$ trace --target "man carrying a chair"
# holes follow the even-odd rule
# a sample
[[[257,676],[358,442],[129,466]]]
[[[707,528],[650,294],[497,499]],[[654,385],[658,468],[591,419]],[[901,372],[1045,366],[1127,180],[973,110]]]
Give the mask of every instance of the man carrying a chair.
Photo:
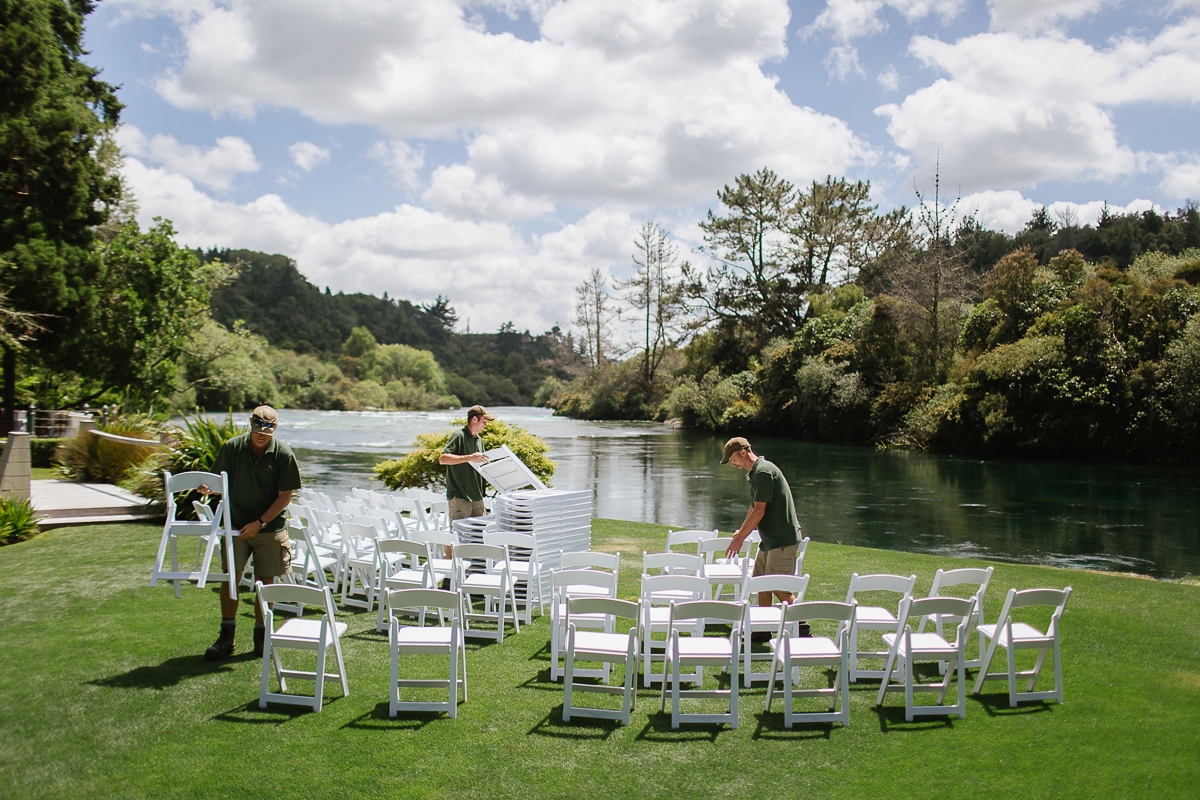
[[[234,542],[235,574],[231,577],[236,588],[240,583],[242,573],[252,553],[254,558],[255,579],[266,585],[272,584],[275,577],[291,573],[291,544],[287,534],[285,510],[294,491],[302,486],[296,458],[288,446],[274,438],[278,422],[277,411],[266,405],[255,408],[250,419],[250,433],[233,437],[222,446],[210,470],[215,473],[228,472],[229,479],[231,524],[239,533]],[[205,651],[205,659],[218,660],[230,656],[235,648],[235,631],[238,600],[230,597],[229,586],[223,583],[220,594],[222,618],[219,639]],[[265,632],[261,607],[255,602],[254,653],[262,656]],[[201,494],[213,494],[206,485],[199,488]],[[228,573],[228,565],[223,564],[223,570]]]
[[[734,535],[726,552],[726,558],[735,558],[746,539],[757,527],[762,541],[753,567],[753,575],[776,574],[793,574],[795,567],[796,554],[800,539],[800,526],[796,515],[793,496],[787,481],[777,466],[752,452],[750,443],[744,437],[733,437],[725,444],[721,465],[728,463],[748,473],[752,504],[742,525]],[[760,606],[770,606],[772,601],[770,591],[759,594],[758,602]],[[778,599],[786,604],[794,601],[795,597],[791,592],[775,592]],[[766,632],[753,633],[753,641],[764,641],[771,636]],[[807,626],[800,625],[801,635],[806,635]]]

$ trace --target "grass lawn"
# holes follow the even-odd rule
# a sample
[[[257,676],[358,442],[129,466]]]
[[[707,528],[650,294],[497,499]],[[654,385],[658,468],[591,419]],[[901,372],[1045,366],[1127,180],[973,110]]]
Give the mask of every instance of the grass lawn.
[[[179,601],[168,586],[146,585],[160,530],[148,524],[53,530],[26,543],[0,548],[0,636],[7,666],[0,675],[0,796],[13,797],[522,797],[957,797],[1197,797],[1200,789],[1200,587],[1127,577],[998,563],[985,610],[992,621],[1009,587],[1075,587],[1064,617],[1065,705],[1035,703],[1010,711],[1002,682],[989,683],[982,698],[970,698],[966,719],[923,718],[905,723],[902,695],[891,695],[884,710],[874,708],[877,681],[851,688],[851,726],[810,725],[784,730],[781,712],[765,714],[762,685],[742,693],[739,730],[697,725],[672,732],[655,693],[641,691],[630,727],[599,721],[561,722],[562,688],[548,681],[548,617],[501,644],[468,644],[469,701],[454,720],[427,713],[389,720],[387,636],[374,634],[375,614],[338,614],[350,626],[344,641],[351,696],[330,685],[322,713],[257,704],[260,662],[249,655],[253,607],[244,600],[238,634],[239,655],[214,665],[200,655],[218,632],[215,591],[188,587]],[[851,571],[917,573],[917,593],[927,593],[935,570],[979,562],[813,543],[805,565],[812,578],[807,599],[843,599]],[[593,547],[623,552],[621,594],[635,599],[642,550],[661,550],[665,528],[597,519]],[[440,659],[425,675],[443,674]]]
[[[31,480],[58,480],[63,479],[62,473],[56,468],[47,468],[31,467]]]

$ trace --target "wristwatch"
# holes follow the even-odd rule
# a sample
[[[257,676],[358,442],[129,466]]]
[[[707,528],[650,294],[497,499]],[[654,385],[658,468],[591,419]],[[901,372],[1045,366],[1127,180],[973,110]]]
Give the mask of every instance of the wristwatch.
[[[259,522],[260,526],[260,528],[265,527],[265,523],[261,516],[260,516],[257,521]]]

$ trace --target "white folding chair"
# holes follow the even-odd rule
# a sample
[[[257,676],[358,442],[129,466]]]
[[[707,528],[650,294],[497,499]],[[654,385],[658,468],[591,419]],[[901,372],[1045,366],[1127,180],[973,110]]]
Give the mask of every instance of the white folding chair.
[[[389,645],[391,653],[391,674],[389,716],[396,717],[400,711],[446,711],[451,719],[457,717],[458,691],[462,689],[462,702],[467,702],[467,675],[464,636],[464,612],[462,596],[459,592],[425,588],[388,590],[386,597],[389,608],[419,608],[421,621],[415,626],[401,626],[393,612],[389,619]],[[444,655],[449,656],[449,676],[447,680],[400,678],[399,659],[401,654]],[[401,687],[412,688],[446,688],[450,697],[447,702],[401,701],[400,694]],[[436,609],[440,618],[451,615],[451,624],[434,627],[423,625],[424,614],[427,609]],[[463,673],[458,677],[459,664]]]
[[[638,603],[610,598],[567,596],[567,639],[564,687],[563,719],[565,723],[575,716],[618,720],[628,726],[636,695],[636,678],[639,660],[638,652],[640,616]],[[620,662],[624,667],[624,682],[622,686],[599,685],[575,682],[577,670],[576,665],[578,661],[599,662],[607,666]],[[618,710],[583,707],[572,704],[575,691],[622,695],[622,708]],[[581,630],[575,621],[582,615],[591,623],[598,614],[606,618],[605,631]],[[628,619],[634,622],[626,634],[612,632],[617,619]]]
[[[660,553],[649,553],[643,552],[642,567],[642,578],[657,574],[690,575],[704,577],[704,559],[699,556],[681,553],[668,552]]]
[[[166,473],[164,478],[167,514],[149,585],[154,588],[159,580],[173,581],[176,597],[180,598],[182,581],[196,582],[199,588],[205,588],[207,580],[228,581],[230,598],[237,599],[237,587],[230,575],[235,566],[233,547],[234,531],[231,526],[228,498],[228,476],[224,471],[219,475],[207,472],[192,471],[178,474]],[[177,519],[177,505],[182,496],[197,489],[205,484],[214,492],[220,491],[221,500],[210,521],[191,521]],[[180,570],[177,539],[183,536],[207,537],[203,556],[194,570]],[[218,546],[223,548],[228,572],[211,573],[212,558],[217,554]],[[164,565],[169,549],[172,567],[168,570]]]
[[[699,575],[671,574],[643,575],[640,591],[640,602],[642,606],[642,642],[641,653],[643,686],[649,689],[652,683],[662,681],[664,673],[655,673],[652,666],[656,662],[662,662],[670,627],[670,605],[674,602],[691,602],[708,598],[708,583]],[[702,681],[702,668],[695,673],[682,676],[686,680]],[[654,640],[654,634],[664,634],[664,640]]]
[[[520,633],[520,624],[512,575],[509,568],[496,566],[509,560],[507,547],[484,544],[454,544],[452,550],[452,557],[454,564],[451,589],[462,592],[467,613],[463,619],[464,635],[475,638],[491,638],[503,643],[507,613],[505,607],[511,607],[514,633]],[[470,622],[495,622],[496,632],[472,629]],[[468,562],[473,560],[483,561],[484,567],[482,572],[470,572]],[[482,596],[484,604],[482,612],[473,611],[472,598],[476,596]]]
[[[264,648],[261,675],[259,706],[264,709],[269,702],[311,706],[315,712],[322,709],[325,682],[340,682],[344,697],[349,694],[340,642],[347,626],[335,619],[332,595],[329,589],[286,584],[265,585],[260,582],[256,584],[257,598],[265,624]],[[270,605],[274,602],[316,606],[324,612],[320,620],[300,617],[287,620],[276,630],[274,626],[274,615]],[[316,668],[314,672],[284,669],[279,652],[282,648],[316,651]],[[288,678],[314,681],[314,696],[287,694]],[[280,693],[269,692],[270,666],[273,662],[279,683]],[[330,647],[334,651],[337,667],[337,673],[324,672]]]
[[[571,569],[552,571],[551,576],[551,680],[556,681],[565,673],[559,666],[559,661],[565,642],[566,632],[567,601],[569,597],[616,597],[618,576],[614,573],[592,570]],[[602,614],[589,615],[577,613],[575,619],[576,626],[581,629],[598,630],[611,633],[610,620]],[[598,670],[576,670],[577,675],[588,677],[601,677],[607,680],[609,668],[607,664]]]
[[[780,592],[794,594],[793,603],[803,602],[810,578],[808,574],[801,576],[777,574],[768,574],[749,578],[746,583],[746,590],[741,599],[747,603],[747,618],[743,627],[742,649],[744,686],[749,688],[754,681],[765,681],[771,678],[771,672],[753,672],[753,661],[770,661],[773,655],[769,652],[753,653],[751,639],[753,634],[759,632],[775,633],[783,616],[784,604],[776,604],[772,594],[772,604],[767,606],[757,605],[759,592]],[[789,627],[789,635],[796,636],[798,631],[796,624]]]
[[[791,728],[794,723],[840,722],[843,727],[849,725],[849,659],[850,643],[856,624],[856,602],[845,603],[812,601],[790,604],[784,609],[775,638],[769,643],[773,653],[772,668],[768,683],[766,711],[770,713],[774,697],[776,680],[783,680],[785,728]],[[832,667],[836,670],[832,688],[796,689],[794,685],[800,677],[799,667]],[[801,621],[823,621],[836,623],[836,631],[833,638],[817,636],[795,637],[787,629]],[[792,705],[795,697],[828,697],[829,709],[823,712],[795,712]],[[841,708],[837,709],[839,697]]]
[[[884,669],[886,676],[881,682],[876,705],[883,706],[887,692],[905,692],[906,721],[912,721],[916,715],[938,715],[957,714],[961,719],[966,717],[966,651],[976,619],[974,611],[975,600],[950,597],[902,599],[896,632],[883,635],[884,643],[890,648]],[[911,620],[932,615],[941,615],[959,620],[954,642],[948,642],[940,632],[912,632]],[[945,676],[940,683],[922,684],[915,682],[913,664],[918,661],[936,661]],[[938,692],[936,705],[915,705],[914,692]],[[958,678],[957,704],[945,706],[945,698],[955,670]],[[892,683],[898,672],[901,683]]]
[[[376,580],[375,594],[381,597],[388,596],[386,592],[405,589],[435,588],[432,573],[428,563],[428,552],[426,544],[400,539],[379,540],[376,545]],[[384,603],[380,602],[377,616],[376,633],[384,630]],[[400,607],[391,607],[391,614],[400,611]],[[421,613],[418,608],[411,612],[417,614]]]
[[[718,537],[718,530],[709,531],[705,530],[684,530],[674,531],[668,530],[664,550],[663,552],[674,552],[676,547],[682,546],[695,545],[698,547],[699,540]]]
[[[888,654],[888,650],[872,651],[859,651],[858,636],[861,631],[895,632],[898,618],[888,609],[880,606],[863,605],[860,601],[856,611],[856,625],[851,634],[850,671],[850,682],[855,684],[860,677],[866,678],[883,679],[887,676],[884,670],[858,669],[859,658],[885,660]],[[916,579],[916,575],[904,576],[884,574],[861,575],[853,572],[846,599],[847,603],[856,601],[856,594],[868,592],[888,592],[900,595],[899,600],[911,598]]]
[[[454,562],[447,555],[457,542],[457,538],[451,531],[434,529],[410,530],[409,538],[413,541],[422,542],[427,545],[430,566],[436,581],[440,583],[443,579],[452,580],[454,569]]]
[[[375,552],[377,542],[380,538],[378,526],[359,522],[343,522],[341,526],[344,554],[343,565],[344,569],[340,604],[344,607],[351,606],[365,609],[369,612],[374,610],[377,562]],[[357,599],[359,594],[364,599]]]
[[[752,561],[749,555],[751,544],[748,539],[743,543],[740,552],[731,559],[724,556],[731,540],[729,537],[711,537],[698,541],[698,556],[704,560],[702,574],[712,589],[712,599],[721,600],[724,594],[722,590],[726,586],[730,587],[730,599],[736,601],[742,599],[742,590],[748,576]]]
[[[518,592],[523,610],[522,621],[528,625],[532,623],[532,608],[536,601],[540,616],[545,614],[546,597],[543,593],[543,580],[548,577],[549,569],[544,568],[539,551],[536,537],[530,534],[508,531],[496,531],[484,533],[484,543],[507,547],[511,560],[496,567],[508,569],[518,589],[523,588],[523,593]]]
[[[298,561],[303,579],[303,583],[321,588],[328,587],[335,591],[339,584],[341,561],[340,549],[319,542],[313,532],[317,526],[312,524],[306,525],[289,519],[289,535],[292,540],[302,544],[301,558],[293,561]]]
[[[971,595],[975,600],[975,629],[984,624],[983,607],[984,598],[995,567],[984,568],[963,568],[946,571],[939,569],[935,574],[929,597],[950,596],[943,592],[951,586],[961,586],[978,587]],[[956,625],[961,621],[953,616],[937,615],[931,616],[927,615],[921,617],[918,633],[923,633],[928,622],[932,619],[938,634],[944,636],[943,626],[947,624]],[[965,666],[969,669],[977,669],[981,667],[985,647],[982,634],[979,634],[979,658],[967,660]]]
[[[1009,590],[996,624],[982,625],[978,629],[989,643],[973,689],[974,694],[980,694],[985,680],[1007,680],[1010,706],[1015,709],[1020,701],[1052,700],[1063,704],[1063,685],[1061,668],[1060,635],[1061,618],[1072,590],[1069,586],[1062,590],[1049,589]],[[1037,606],[1054,608],[1045,634],[1027,623],[1013,620],[1013,611]],[[1044,691],[1033,691],[1045,663],[1046,655],[1053,652],[1053,689]],[[1035,666],[1031,670],[1018,671],[1016,665],[1017,650],[1038,650]],[[988,672],[997,646],[1003,647],[1007,653],[1007,671],[998,673]],[[1028,679],[1025,692],[1017,691],[1017,679]]]
[[[703,723],[728,722],[734,730],[738,727],[739,652],[742,622],[746,614],[745,603],[705,600],[696,602],[672,603],[670,607],[669,635],[665,649],[664,677],[660,700],[660,711],[665,710],[669,683],[672,706],[671,725],[674,730],[683,722]],[[681,667],[695,667],[698,675],[703,666],[729,667],[730,689],[704,689],[701,680],[695,689],[682,690]],[[712,698],[725,697],[730,701],[728,713],[681,713],[680,698]],[[730,625],[729,636],[704,636],[706,625],[716,622]],[[681,636],[681,628],[693,631],[692,635]]]

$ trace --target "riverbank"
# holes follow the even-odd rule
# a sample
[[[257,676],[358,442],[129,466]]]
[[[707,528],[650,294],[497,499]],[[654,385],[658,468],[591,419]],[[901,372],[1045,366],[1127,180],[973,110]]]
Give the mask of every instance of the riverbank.
[[[177,601],[168,586],[146,585],[160,530],[147,524],[59,529],[0,551],[0,638],[8,644],[8,667],[0,675],[0,768],[7,794],[29,797],[90,796],[157,797],[243,795],[290,798],[301,785],[308,796],[503,797],[620,796],[677,797],[682,786],[693,795],[813,796],[930,795],[1189,797],[1200,777],[1196,755],[1200,725],[1200,632],[1193,623],[1200,588],[1078,570],[998,563],[984,611],[993,620],[1009,587],[1075,587],[1063,620],[1064,705],[1033,703],[1011,711],[1000,683],[969,700],[967,719],[904,721],[902,697],[891,697],[882,712],[874,709],[875,682],[851,690],[851,727],[805,726],[784,730],[779,712],[764,714],[762,687],[742,692],[739,730],[704,725],[672,731],[654,692],[641,691],[631,727],[561,721],[562,686],[548,682],[548,620],[540,619],[500,645],[468,645],[469,700],[454,721],[434,715],[387,718],[387,637],[374,634],[374,613],[338,613],[350,629],[343,640],[351,695],[332,690],[321,714],[257,705],[260,662],[249,655],[252,605],[242,602],[236,657],[214,666],[199,655],[216,635],[216,591],[187,588]],[[805,567],[812,577],[807,599],[843,599],[851,571],[916,573],[918,595],[927,592],[936,568],[978,565],[979,561],[813,543]],[[636,598],[641,551],[662,550],[664,527],[596,519],[592,547],[623,553],[619,594]]]

